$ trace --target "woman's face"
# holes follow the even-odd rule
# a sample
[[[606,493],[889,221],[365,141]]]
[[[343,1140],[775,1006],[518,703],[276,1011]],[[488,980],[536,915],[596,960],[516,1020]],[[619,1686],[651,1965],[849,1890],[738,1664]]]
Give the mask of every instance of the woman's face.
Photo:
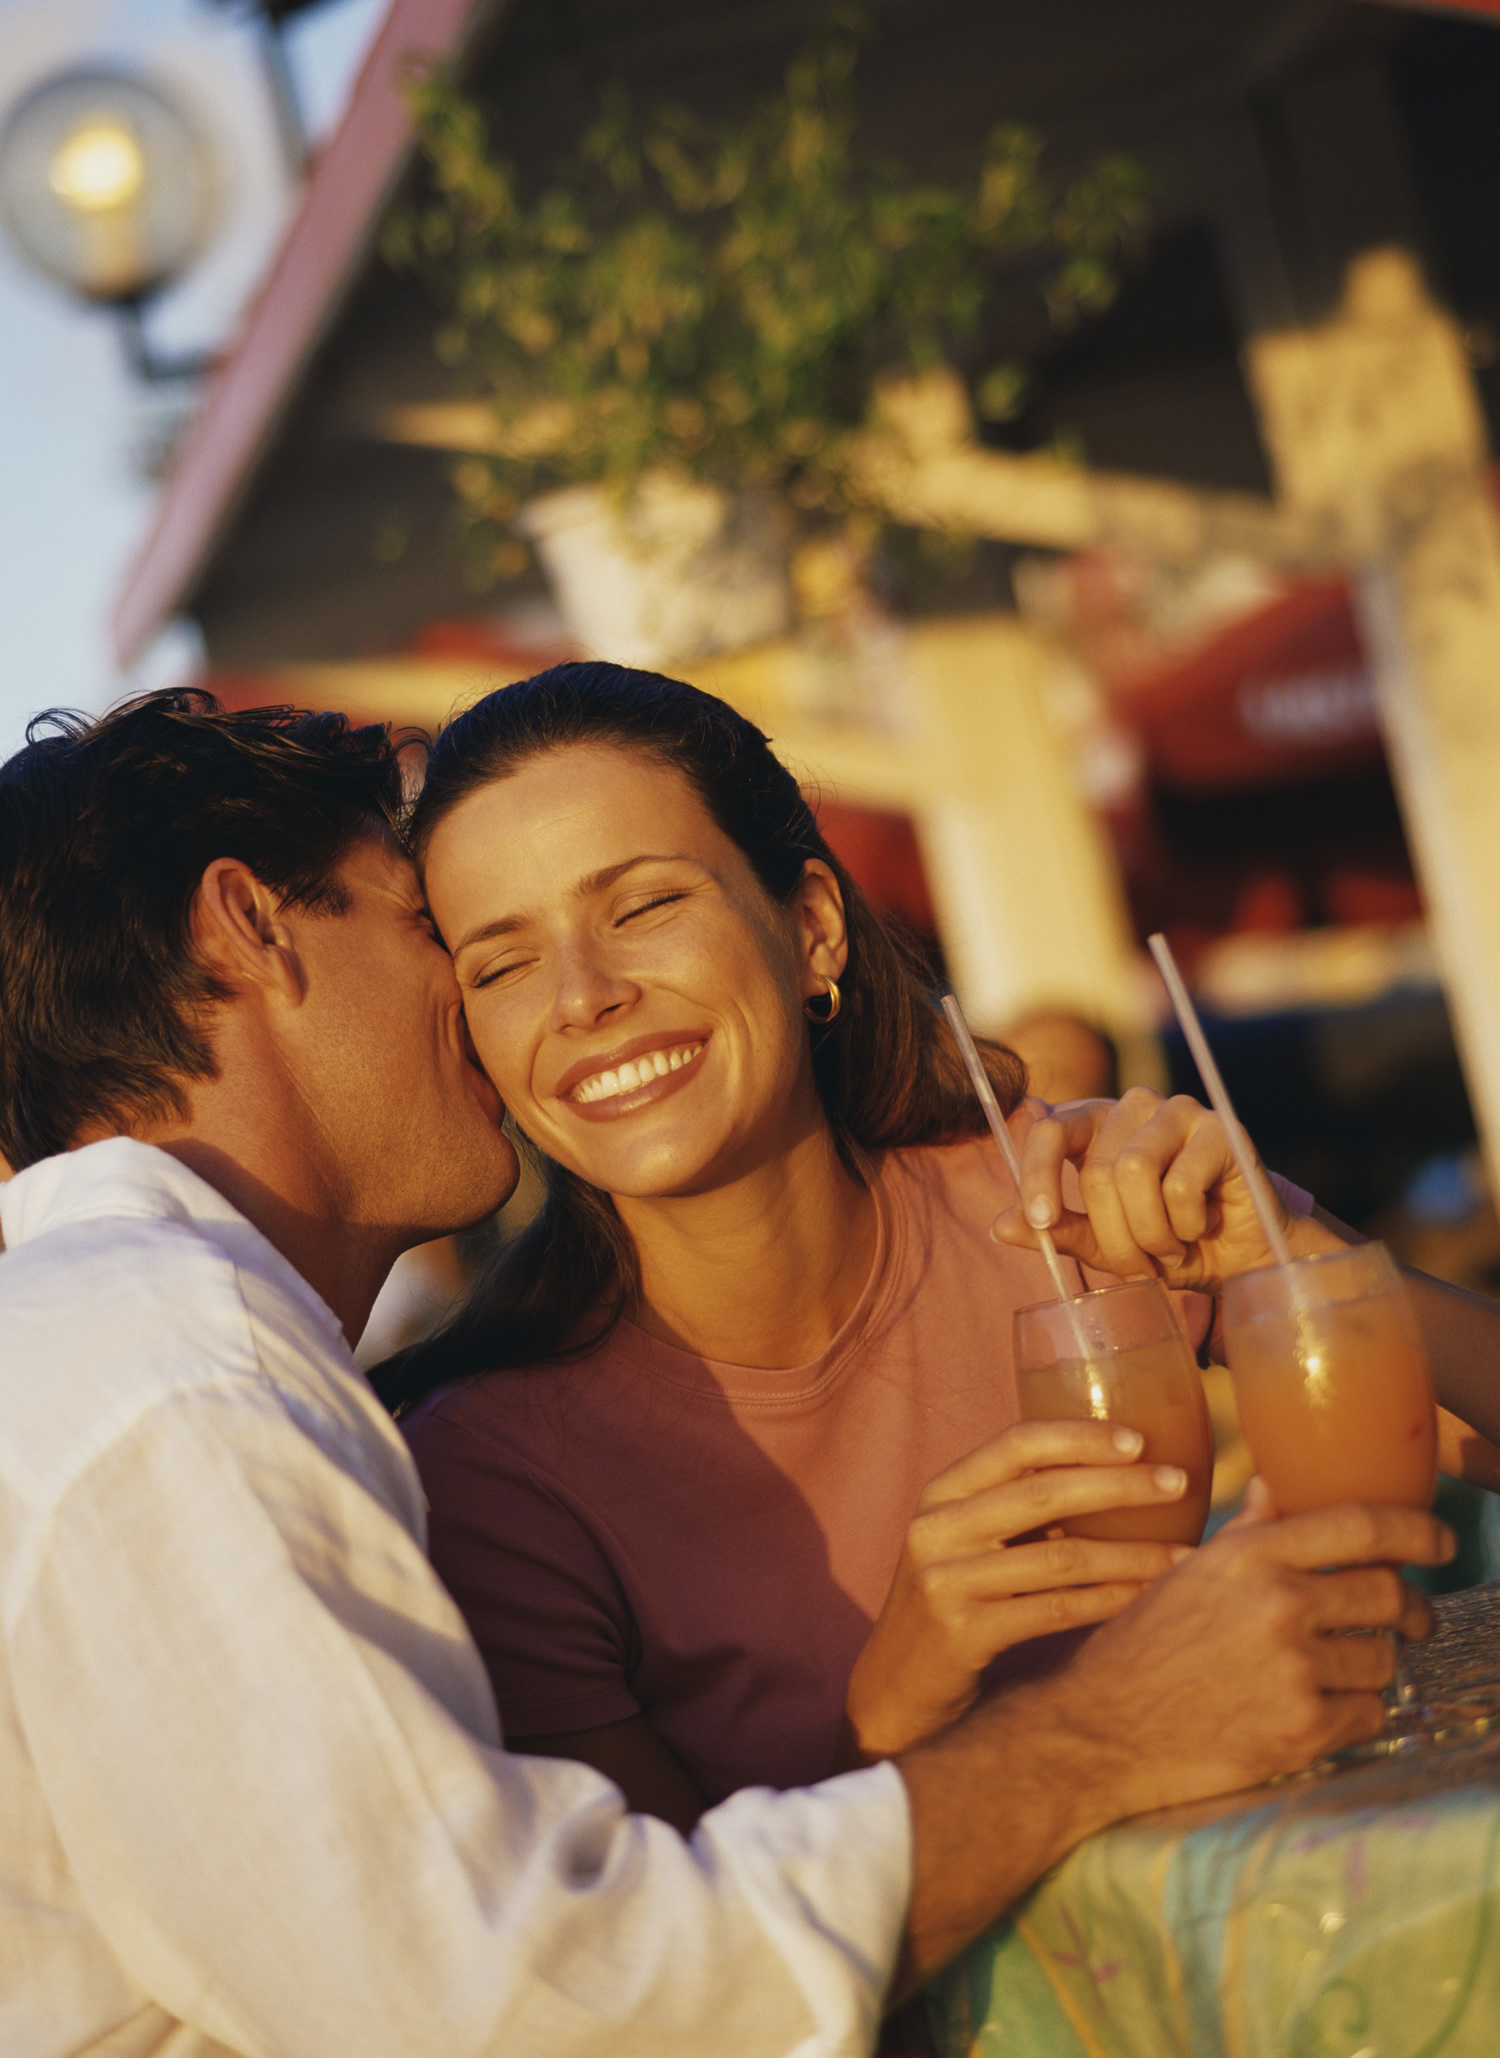
[[[841,974],[846,956],[841,899],[829,868],[813,860],[788,907],[777,907],[681,773],[622,747],[591,743],[548,753],[469,795],[443,819],[428,845],[425,882],[430,907],[454,959],[471,1033],[486,1069],[522,1129],[548,1154],[610,1193],[640,1198],[711,1191],[785,1151],[823,1119],[812,1078],[804,999]]]

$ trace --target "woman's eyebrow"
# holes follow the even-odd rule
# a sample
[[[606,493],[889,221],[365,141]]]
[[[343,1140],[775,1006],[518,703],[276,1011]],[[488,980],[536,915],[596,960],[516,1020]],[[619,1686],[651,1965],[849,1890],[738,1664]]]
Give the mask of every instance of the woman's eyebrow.
[[[586,876],[579,881],[576,890],[579,897],[585,898],[608,888],[636,866],[655,863],[694,862],[681,853],[646,853],[634,856]]]
[[[653,863],[695,862],[682,853],[642,853],[600,869],[580,879],[574,891],[579,898],[587,898],[608,888],[636,867]],[[473,944],[511,933],[524,926],[526,917],[519,913],[495,918],[468,931],[452,945],[452,953],[454,957]]]

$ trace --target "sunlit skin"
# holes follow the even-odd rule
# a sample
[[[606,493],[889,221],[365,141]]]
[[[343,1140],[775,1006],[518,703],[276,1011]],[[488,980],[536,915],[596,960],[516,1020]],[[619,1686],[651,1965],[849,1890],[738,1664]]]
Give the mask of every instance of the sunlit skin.
[[[218,1077],[186,1082],[187,1118],[136,1124],[134,1133],[171,1151],[227,1195],[324,1295],[354,1341],[394,1257],[415,1243],[484,1218],[509,1197],[518,1175],[514,1149],[500,1130],[500,1099],[474,1059],[452,966],[425,905],[416,871],[388,836],[376,832],[356,845],[338,869],[349,903],[341,914],[286,906],[235,859],[208,866],[191,910],[194,949],[229,994],[205,1019]]]
[[[451,949],[476,1047],[517,1122],[550,1155],[612,1195],[639,1251],[642,1285],[634,1319],[663,1339],[723,1361],[788,1369],[807,1362],[831,1342],[867,1281],[876,1244],[874,1199],[839,1163],[813,1078],[805,1001],[845,974],[848,957],[841,894],[829,866],[811,861],[787,905],[777,906],[680,773],[620,748],[590,744],[542,756],[469,795],[437,826],[424,860],[428,902]],[[982,1668],[997,1650],[1047,1629],[1112,1616],[1172,1561],[1163,1545],[1007,1543],[1072,1510],[1177,1498],[1183,1478],[1132,1464],[1100,1424],[1009,1429],[931,1485],[913,1524],[890,1597],[850,1686],[848,1757],[896,1749],[954,1719],[973,1698]],[[527,1748],[585,1757],[607,1771],[641,1804],[686,1827],[704,1804],[642,1716],[595,1731],[525,1739]]]
[[[858,1298],[874,1255],[875,1203],[838,1161],[812,1075],[806,1000],[843,972],[847,958],[841,897],[829,867],[813,861],[786,907],[776,905],[680,773],[615,747],[588,745],[541,756],[469,796],[438,825],[425,857],[428,902],[452,953],[476,1048],[518,1124],[548,1154],[613,1195],[640,1251],[643,1287],[636,1318],[655,1333],[709,1356],[777,1367],[804,1363],[826,1346]],[[659,1054],[666,1072],[618,1093],[605,1075]]]

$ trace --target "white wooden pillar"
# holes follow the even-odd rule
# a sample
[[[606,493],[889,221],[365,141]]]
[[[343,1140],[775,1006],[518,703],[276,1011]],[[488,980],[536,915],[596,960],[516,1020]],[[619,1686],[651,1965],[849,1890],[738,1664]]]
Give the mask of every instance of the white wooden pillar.
[[[924,624],[908,645],[911,682],[928,758],[927,794],[914,811],[946,955],[960,996],[976,1023],[992,1029],[1038,1006],[1066,1009],[1100,1022],[1128,1042],[1146,1028],[1143,994],[1115,860],[1099,822],[1079,789],[1067,743],[1048,708],[1048,670],[1064,661],[1042,636],[1020,621],[991,618]]]
[[[1342,305],[1323,324],[1260,335],[1247,346],[1248,367],[1282,496],[1299,511],[1336,520],[1347,561],[1355,567],[1391,765],[1429,915],[1491,1181],[1500,1194],[1500,529],[1490,492],[1485,430],[1462,345],[1452,321],[1433,304],[1412,255],[1393,248],[1364,253],[1349,265]]]

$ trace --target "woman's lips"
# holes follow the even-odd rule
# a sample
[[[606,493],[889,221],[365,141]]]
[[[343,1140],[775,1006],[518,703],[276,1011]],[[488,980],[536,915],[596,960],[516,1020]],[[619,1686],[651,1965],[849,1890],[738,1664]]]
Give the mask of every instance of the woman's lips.
[[[701,1071],[708,1040],[695,1038],[654,1045],[589,1073],[568,1091],[558,1096],[571,1112],[588,1121],[608,1121],[637,1111],[677,1092]]]

